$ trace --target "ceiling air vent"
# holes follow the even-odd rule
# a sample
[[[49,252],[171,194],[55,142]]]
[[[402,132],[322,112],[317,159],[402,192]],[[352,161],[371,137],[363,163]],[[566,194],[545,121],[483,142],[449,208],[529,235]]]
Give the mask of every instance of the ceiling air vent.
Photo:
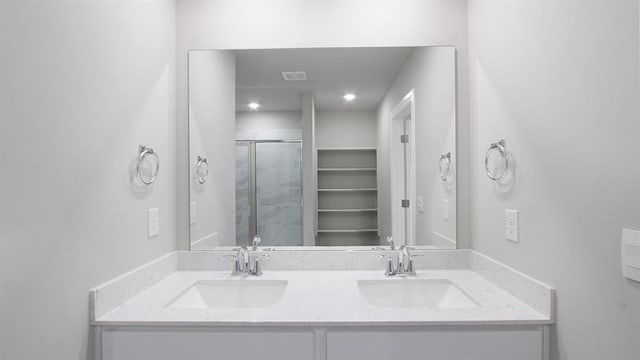
[[[282,75],[285,81],[302,81],[307,80],[306,73],[303,71],[293,71],[289,72],[282,72]]]

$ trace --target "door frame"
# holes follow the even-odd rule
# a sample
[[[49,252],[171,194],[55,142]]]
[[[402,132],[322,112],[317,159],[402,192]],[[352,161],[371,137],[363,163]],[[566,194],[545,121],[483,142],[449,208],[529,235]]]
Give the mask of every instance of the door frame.
[[[415,180],[416,157],[415,142],[415,89],[411,89],[393,109],[390,116],[391,125],[390,140],[390,174],[391,196],[391,233],[397,245],[416,245],[415,232],[416,215],[415,210],[416,187]],[[409,168],[406,176],[408,177],[406,193],[406,197],[409,201],[409,207],[405,209],[401,205],[402,200],[405,199],[405,171],[404,167],[405,163],[405,145],[400,142],[400,137],[404,132],[404,120],[410,118],[408,133],[409,139],[406,153],[409,157]]]

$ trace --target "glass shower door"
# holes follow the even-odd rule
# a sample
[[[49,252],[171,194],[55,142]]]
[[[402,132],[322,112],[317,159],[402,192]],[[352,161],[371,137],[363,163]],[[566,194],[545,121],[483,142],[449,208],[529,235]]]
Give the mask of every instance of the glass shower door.
[[[251,144],[248,142],[236,142],[236,190],[236,245],[243,245],[247,244],[252,233],[251,224],[252,213],[251,208],[252,201],[251,176]]]
[[[236,141],[236,245],[251,245],[251,241],[255,235],[262,237],[262,246],[303,246],[302,231],[302,146],[300,141]]]
[[[291,142],[255,142],[255,202],[257,223],[256,227],[257,235],[261,237],[263,246],[303,246],[302,231],[302,147],[299,141]]]

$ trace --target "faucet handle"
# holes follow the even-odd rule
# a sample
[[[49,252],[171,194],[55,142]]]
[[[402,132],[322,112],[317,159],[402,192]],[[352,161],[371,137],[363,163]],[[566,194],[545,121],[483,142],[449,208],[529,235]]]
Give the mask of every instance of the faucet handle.
[[[387,264],[385,270],[385,276],[392,276],[397,274],[397,270],[395,266],[393,258],[390,256],[382,254],[377,257],[380,259],[385,259],[387,260]]]
[[[416,275],[415,266],[414,268],[414,263],[413,259],[409,259],[408,262],[406,273],[410,275]]]
[[[257,246],[262,242],[261,238],[259,236],[255,236],[253,239],[252,243],[252,247],[254,251],[257,250]]]
[[[258,259],[255,259],[253,266],[253,268],[250,273],[253,275],[258,276],[262,275],[261,267],[259,262]]]
[[[388,243],[389,243],[391,250],[395,250],[395,246],[393,236],[387,236],[386,241]]]
[[[243,273],[243,269],[241,267],[239,259],[236,259],[235,261],[234,268],[232,271],[231,275],[234,276],[241,275],[239,274]]]
[[[258,276],[262,275],[262,272],[259,260],[267,258],[270,258],[270,255],[266,254],[261,255],[257,256],[253,259],[253,261],[249,270],[249,274]]]

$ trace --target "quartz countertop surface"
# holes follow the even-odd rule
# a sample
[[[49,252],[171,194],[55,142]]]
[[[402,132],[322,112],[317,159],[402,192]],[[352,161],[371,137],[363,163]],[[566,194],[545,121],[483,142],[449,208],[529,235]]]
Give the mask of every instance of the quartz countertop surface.
[[[282,326],[352,326],[371,325],[382,326],[471,325],[503,324],[510,325],[541,325],[555,322],[550,316],[537,311],[472,270],[461,269],[418,271],[416,276],[387,278],[381,271],[266,271],[261,277],[245,276],[230,276],[229,271],[176,271],[118,306],[93,320],[93,325],[108,326],[180,326],[184,325],[219,326],[243,326],[247,325]],[[407,278],[449,280],[477,303],[477,307],[454,308],[440,307],[374,307],[361,295],[357,284],[358,280],[383,280],[402,281]],[[230,279],[245,281],[276,280],[287,280],[287,286],[281,298],[274,306],[266,308],[232,308],[198,309],[194,308],[178,309],[166,306],[199,281]]]

